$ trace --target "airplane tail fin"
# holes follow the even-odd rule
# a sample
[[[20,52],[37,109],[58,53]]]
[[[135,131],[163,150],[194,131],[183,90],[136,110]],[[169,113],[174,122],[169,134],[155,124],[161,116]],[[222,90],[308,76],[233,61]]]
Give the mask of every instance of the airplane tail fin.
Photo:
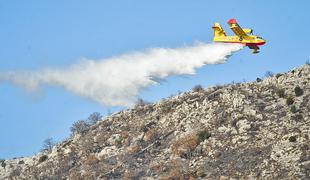
[[[225,32],[219,23],[215,23],[213,27],[212,27],[214,30],[214,37],[217,37],[226,36],[226,33]]]

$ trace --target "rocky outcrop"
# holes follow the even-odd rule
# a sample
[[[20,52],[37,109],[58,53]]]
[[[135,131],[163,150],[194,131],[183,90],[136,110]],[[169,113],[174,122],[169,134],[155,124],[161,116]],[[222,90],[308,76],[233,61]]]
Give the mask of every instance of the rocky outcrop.
[[[43,153],[30,157],[3,161],[0,167],[0,178],[5,179],[13,178],[20,179],[227,179],[231,178],[240,179],[310,179],[310,140],[310,65],[304,65],[285,74],[278,74],[258,82],[246,83],[240,83],[214,87],[194,92],[187,92],[156,103],[137,107],[114,114],[93,125],[85,134],[78,134],[54,147],[52,151]]]

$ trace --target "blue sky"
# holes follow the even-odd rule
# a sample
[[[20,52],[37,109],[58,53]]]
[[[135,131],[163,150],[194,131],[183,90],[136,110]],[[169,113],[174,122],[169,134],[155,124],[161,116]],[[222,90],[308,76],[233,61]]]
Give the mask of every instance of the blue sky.
[[[173,0],[158,0],[154,1],[132,0],[125,1],[117,0],[110,1],[100,0],[85,1],[73,0],[64,1],[58,0],[48,0],[44,1],[34,0],[23,1],[12,0],[8,1],[0,1],[0,71],[17,70],[34,70],[44,67],[63,67],[75,63],[82,58],[99,59],[154,47],[178,47],[187,44],[192,44],[196,41],[211,42],[213,34],[212,27],[213,23],[220,22],[229,34],[233,34],[226,23],[229,18],[236,18],[241,26],[254,29],[254,34],[258,34],[267,40],[267,44],[261,48],[261,54],[254,55],[246,48],[232,56],[227,63],[219,65],[209,65],[199,69],[196,76],[170,77],[159,86],[150,87],[141,93],[141,97],[148,101],[155,102],[179,91],[189,91],[195,84],[200,84],[206,87],[217,84],[242,81],[252,81],[259,77],[263,76],[266,71],[284,72],[303,64],[310,58],[308,43],[310,39],[308,34],[310,14],[309,9],[309,1],[256,1],[215,1],[197,0],[193,1]],[[8,158],[32,155],[38,152],[45,138],[52,137],[59,142],[70,135],[69,129],[74,121],[87,118],[92,112],[100,112],[105,115],[109,110],[116,111],[121,107],[105,107],[87,99],[77,96],[57,87],[48,87],[36,94],[31,94],[10,84],[0,82],[0,120],[1,124],[0,139],[0,158]]]

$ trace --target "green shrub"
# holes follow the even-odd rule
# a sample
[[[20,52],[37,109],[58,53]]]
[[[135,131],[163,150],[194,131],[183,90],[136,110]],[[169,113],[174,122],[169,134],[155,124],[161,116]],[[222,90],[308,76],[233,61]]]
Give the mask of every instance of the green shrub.
[[[205,177],[206,175],[206,174],[203,168],[201,166],[196,172],[196,176],[201,177]]]
[[[198,142],[200,143],[209,138],[210,136],[211,138],[211,134],[205,130],[201,131],[197,133],[198,138]]]
[[[278,89],[276,93],[277,93],[277,94],[280,98],[284,98],[285,96],[285,90],[283,89]]]
[[[48,159],[48,156],[46,155],[42,155],[39,159],[39,163],[43,162]]]
[[[303,95],[303,90],[298,86],[296,86],[294,90],[295,92],[295,94],[297,97]]]
[[[277,74],[276,75],[277,80],[278,78],[284,75],[280,73],[279,73]]]
[[[294,98],[291,96],[289,96],[288,98],[287,96],[286,103],[288,106],[293,104],[294,102]]]
[[[261,82],[263,80],[261,78],[257,78],[256,80],[257,82]]]
[[[25,161],[21,160],[17,163],[20,164],[24,164],[24,162]]]
[[[291,136],[290,138],[289,136],[289,141],[292,142],[296,142],[297,138],[295,136]]]
[[[202,86],[201,85],[197,85],[193,87],[192,90],[194,92],[200,92],[204,90]]]
[[[297,109],[295,105],[291,106],[290,110],[292,113],[296,113],[297,111]]]
[[[302,114],[298,114],[293,118],[297,121],[303,120],[303,118]]]
[[[0,161],[1,167],[5,168],[6,166],[5,160],[4,159],[0,159]]]
[[[123,137],[118,137],[120,138],[115,139],[115,143],[117,147],[121,147],[123,143]]]

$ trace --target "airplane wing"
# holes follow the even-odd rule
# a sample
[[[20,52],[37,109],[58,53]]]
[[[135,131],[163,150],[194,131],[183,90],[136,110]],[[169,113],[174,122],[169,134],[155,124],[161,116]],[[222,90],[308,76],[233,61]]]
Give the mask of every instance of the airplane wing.
[[[237,23],[236,19],[230,19],[228,22],[228,23],[230,26],[230,27],[235,34],[241,38],[249,37],[248,36],[243,30]]]

